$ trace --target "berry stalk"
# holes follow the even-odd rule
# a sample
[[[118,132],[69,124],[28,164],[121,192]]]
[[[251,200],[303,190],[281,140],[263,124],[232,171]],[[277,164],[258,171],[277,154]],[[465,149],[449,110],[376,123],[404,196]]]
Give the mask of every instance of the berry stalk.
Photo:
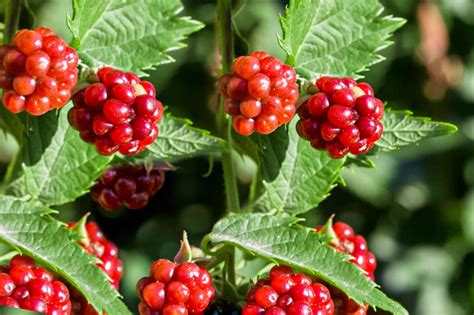
[[[222,154],[222,160],[226,193],[227,207],[227,211],[236,212],[240,211],[239,192],[238,193],[237,180],[232,155],[232,148],[231,125],[224,109],[224,102],[221,97],[219,111],[217,121],[220,135],[227,140],[227,148]],[[216,41],[219,46],[219,50],[221,57],[221,74],[227,73],[231,67],[234,53],[233,45],[232,16],[231,0],[218,0],[217,7],[217,18]]]
[[[5,12],[5,27],[3,35],[3,39],[5,43],[9,43],[12,39],[18,28],[21,9],[22,4],[22,0],[7,0]]]

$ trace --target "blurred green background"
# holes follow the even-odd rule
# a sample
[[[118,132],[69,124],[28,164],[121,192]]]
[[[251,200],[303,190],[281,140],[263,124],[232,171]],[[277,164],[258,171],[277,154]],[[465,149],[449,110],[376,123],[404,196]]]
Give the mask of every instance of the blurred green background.
[[[385,0],[386,13],[406,18],[409,22],[394,37],[395,44],[381,52],[388,60],[372,67],[365,79],[372,84],[378,97],[388,102],[391,107],[412,110],[418,115],[458,124],[459,132],[453,136],[428,140],[419,145],[388,154],[384,153],[375,159],[376,169],[351,168],[344,171],[345,186],[339,186],[319,208],[305,215],[309,226],[319,225],[333,212],[337,220],[348,221],[357,232],[367,236],[370,248],[376,254],[379,263],[376,273],[376,280],[388,294],[403,304],[412,314],[429,315],[452,315],[473,314],[474,308],[474,2],[470,0],[442,0],[429,2],[410,0]],[[201,158],[177,163],[178,171],[167,174],[165,186],[152,200],[148,208],[138,211],[104,212],[85,195],[75,203],[60,207],[60,217],[65,221],[75,220],[89,210],[110,239],[120,247],[126,270],[121,290],[131,309],[136,310],[135,282],[145,275],[152,261],[159,257],[172,258],[177,249],[183,228],[187,231],[191,242],[198,245],[203,235],[210,231],[213,224],[224,212],[224,189],[219,162],[215,164],[211,175],[205,176],[209,167],[209,159]],[[173,53],[177,63],[162,66],[149,74],[157,89],[159,97],[174,115],[191,118],[198,127],[214,130],[213,111],[217,105],[214,90],[216,79],[216,61],[214,57],[214,1],[189,0],[185,2],[185,13],[205,23],[207,27],[189,39],[189,48]],[[235,21],[239,33],[235,41],[239,55],[258,48],[283,58],[283,53],[277,43],[276,34],[280,33],[278,15],[282,13],[286,1],[250,0],[238,10]],[[63,36],[70,38],[66,25],[66,12],[71,13],[69,0],[30,0],[30,7],[36,14],[36,24],[51,27]],[[4,173],[7,164],[17,149],[13,141],[0,135],[0,172]],[[256,168],[252,161],[239,159],[237,165],[243,192]],[[32,16],[24,12],[21,25],[28,28],[34,23]]]

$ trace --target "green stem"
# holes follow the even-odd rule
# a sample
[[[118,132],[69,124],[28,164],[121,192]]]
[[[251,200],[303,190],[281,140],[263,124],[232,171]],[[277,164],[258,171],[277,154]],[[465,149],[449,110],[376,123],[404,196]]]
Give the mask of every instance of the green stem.
[[[10,0],[6,2],[5,17],[4,39],[4,43],[9,43],[12,39],[18,28],[21,9],[22,4],[22,0]]]
[[[231,124],[224,110],[223,101],[221,98],[217,122],[220,135],[227,140],[227,146],[222,155],[222,159],[227,205],[227,210],[231,212],[236,212],[240,211],[239,193],[237,183],[237,179],[233,161],[232,150]],[[222,69],[221,70],[222,74],[229,72],[234,55],[232,21],[232,13],[231,0],[218,0],[217,5],[217,20],[216,24],[217,28],[216,33],[220,52]]]

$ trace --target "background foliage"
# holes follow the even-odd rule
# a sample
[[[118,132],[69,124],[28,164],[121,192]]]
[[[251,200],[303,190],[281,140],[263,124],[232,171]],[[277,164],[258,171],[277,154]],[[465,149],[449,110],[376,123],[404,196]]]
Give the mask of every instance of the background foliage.
[[[366,76],[376,90],[375,94],[395,108],[409,108],[421,116],[431,116],[433,120],[450,121],[460,126],[460,131],[453,136],[424,141],[420,146],[405,148],[394,153],[382,154],[376,159],[377,169],[360,169],[355,166],[343,172],[345,187],[340,186],[331,192],[333,196],[320,204],[321,211],[305,213],[309,225],[319,225],[330,213],[336,213],[338,219],[351,221],[358,232],[368,236],[369,243],[379,260],[376,277],[388,295],[399,301],[413,314],[468,314],[474,311],[474,139],[474,51],[472,38],[464,35],[474,33],[474,15],[470,1],[440,0],[436,2],[449,37],[448,47],[444,56],[429,56],[430,45],[446,46],[445,39],[429,32],[426,24],[440,22],[434,11],[415,0],[382,1],[388,13],[408,19],[407,25],[396,34],[395,44],[383,52],[388,61],[373,66]],[[65,221],[78,219],[84,212],[90,211],[109,237],[119,246],[127,269],[121,290],[132,310],[136,304],[135,281],[146,272],[151,261],[157,256],[173,258],[182,229],[187,229],[191,242],[197,244],[222,214],[224,206],[220,165],[216,162],[214,171],[208,177],[195,175],[208,172],[208,159],[192,159],[178,164],[179,172],[169,172],[164,187],[145,210],[111,214],[103,211],[86,196],[74,203],[61,206],[60,218]],[[205,23],[206,27],[188,40],[190,48],[173,53],[176,62],[149,72],[162,101],[173,105],[168,109],[174,116],[189,117],[199,128],[214,129],[214,121],[208,118],[218,105],[213,94],[216,62],[208,49],[213,43],[214,1],[189,1],[184,1],[185,13]],[[266,36],[280,31],[276,15],[283,12],[284,1],[249,0],[235,18],[243,38],[250,38],[249,42],[237,39],[237,49],[246,54],[248,47],[266,50],[282,58],[276,37]],[[37,23],[51,27],[66,38],[71,36],[64,22],[65,12],[72,12],[68,1],[59,0],[29,1],[34,11],[39,12]],[[12,140],[1,135],[0,140],[1,173],[6,172],[5,166],[17,149]],[[256,168],[248,159],[241,159],[237,170],[242,184],[247,184]],[[22,25],[30,25],[32,19],[27,14],[22,17]],[[433,60],[441,60],[438,67]]]

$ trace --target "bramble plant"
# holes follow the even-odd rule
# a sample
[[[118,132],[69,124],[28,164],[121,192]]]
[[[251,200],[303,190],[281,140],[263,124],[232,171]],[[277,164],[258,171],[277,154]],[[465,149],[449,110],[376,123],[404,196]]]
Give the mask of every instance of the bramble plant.
[[[376,261],[363,236],[355,234],[349,224],[329,221],[317,228],[305,226],[299,215],[317,207],[341,181],[342,170],[352,164],[373,167],[372,156],[417,143],[424,138],[451,134],[457,130],[454,125],[413,116],[411,112],[391,110],[389,104],[375,97],[370,84],[359,80],[368,67],[384,59],[378,52],[389,45],[392,34],[405,23],[403,19],[382,15],[383,8],[378,0],[357,1],[335,0],[291,0],[280,18],[282,35],[275,38],[286,55],[284,62],[262,51],[250,51],[244,56],[235,56],[233,37],[237,32],[233,20],[234,9],[232,0],[216,0],[216,49],[208,52],[217,54],[221,77],[215,84],[221,104],[215,118],[217,134],[193,127],[190,121],[172,116],[158,100],[154,86],[144,79],[146,71],[174,61],[170,52],[185,47],[185,38],[205,27],[201,22],[179,15],[183,8],[180,0],[143,1],[135,0],[118,1],[72,0],[73,13],[66,21],[74,39],[69,44],[45,27],[34,25],[32,30],[18,30],[20,12],[25,9],[20,0],[7,0],[0,58],[0,87],[3,91],[0,112],[0,129],[14,137],[21,148],[9,167],[0,190],[0,240],[16,252],[4,257],[0,269],[0,304],[54,314],[218,314],[231,313],[277,315],[365,314],[369,308],[396,314],[408,314],[403,306],[386,296],[374,280]],[[136,286],[141,305],[130,311],[124,304],[118,290],[123,268],[117,249],[87,217],[69,226],[55,218],[53,207],[74,201],[87,193],[104,208],[110,210],[123,206],[131,209],[142,208],[164,183],[164,171],[175,171],[172,163],[202,155],[219,159],[223,166],[227,213],[202,241],[201,251],[192,250],[185,236],[174,262],[159,257]],[[239,193],[233,157],[236,153],[247,156],[257,162],[258,170],[252,183],[247,201]],[[259,261],[251,277],[244,277],[237,269]]]

